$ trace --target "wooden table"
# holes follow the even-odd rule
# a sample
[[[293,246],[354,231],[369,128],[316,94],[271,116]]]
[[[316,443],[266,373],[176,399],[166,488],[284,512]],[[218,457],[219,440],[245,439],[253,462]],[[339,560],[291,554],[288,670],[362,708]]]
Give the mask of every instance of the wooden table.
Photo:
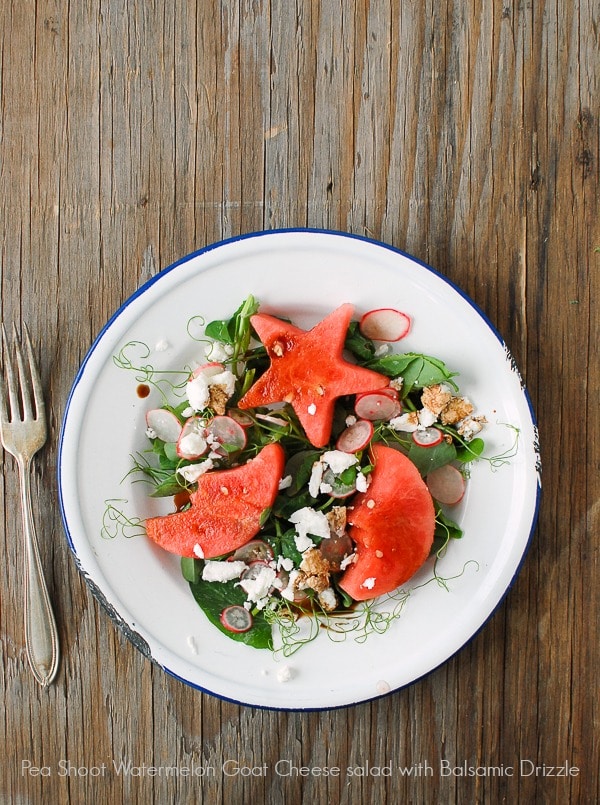
[[[525,3],[367,0],[247,0],[201,1],[7,0],[0,5],[0,143],[2,320],[8,325],[29,322],[51,410],[50,438],[34,469],[35,514],[43,536],[42,557],[57,615],[64,658],[55,684],[43,691],[28,672],[22,629],[22,556],[15,463],[3,456],[4,570],[0,581],[3,701],[0,800],[12,803],[288,802],[335,803],[597,802],[600,798],[598,675],[599,662],[598,299],[600,287],[598,4],[592,0]],[[371,703],[323,713],[273,712],[235,705],[188,688],[150,663],[124,638],[92,597],[67,548],[57,504],[57,442],[67,395],[83,356],[108,318],[141,283],[179,258],[214,241],[255,230],[305,226],[340,230],[381,239],[426,261],[464,289],[502,332],[526,380],[540,425],[544,493],[537,531],[519,577],[491,621],[458,655],[414,685]],[[280,759],[309,769],[307,777],[274,773]],[[392,775],[349,775],[346,768],[388,766]],[[127,759],[141,767],[137,776],[117,774],[113,764]],[[194,765],[208,770],[204,777],[165,773]],[[255,771],[231,775],[222,765],[227,761]],[[339,766],[340,776],[317,776],[323,766]]]

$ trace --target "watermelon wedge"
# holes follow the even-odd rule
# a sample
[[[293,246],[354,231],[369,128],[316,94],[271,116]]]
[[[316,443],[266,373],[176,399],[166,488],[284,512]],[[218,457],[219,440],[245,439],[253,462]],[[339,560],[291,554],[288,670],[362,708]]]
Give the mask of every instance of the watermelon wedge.
[[[353,312],[352,304],[343,304],[309,331],[304,331],[286,322],[266,314],[257,314],[251,317],[252,324],[266,348],[271,362],[269,367],[238,403],[239,408],[246,409],[282,402],[291,403],[310,442],[316,447],[324,447],[330,440],[335,401],[338,397],[377,390],[388,386],[388,379],[379,373],[351,364],[342,357],[346,335]]]
[[[284,467],[284,451],[278,443],[266,445],[255,458],[244,465],[230,469],[209,472],[199,477],[197,490],[190,497],[191,507],[185,511],[147,519],[146,528],[148,536],[162,548],[178,555],[191,558],[198,555],[198,547],[205,558],[217,557],[235,550],[249,541],[258,533],[263,512],[274,504]]]
[[[357,495],[349,519],[351,526],[348,532],[356,547],[357,560],[344,573],[339,583],[340,587],[356,600],[367,600],[392,591],[411,578],[427,559],[431,549],[435,526],[435,510],[431,496],[415,465],[404,454],[377,442],[372,448],[373,469],[371,482],[367,492]]]

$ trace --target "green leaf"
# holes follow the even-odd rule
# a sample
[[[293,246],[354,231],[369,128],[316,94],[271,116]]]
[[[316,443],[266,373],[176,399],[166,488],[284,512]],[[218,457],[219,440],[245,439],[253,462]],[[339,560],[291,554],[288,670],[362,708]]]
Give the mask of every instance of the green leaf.
[[[469,443],[462,444],[457,447],[457,459],[463,464],[477,459],[483,454],[485,447],[485,441],[478,437],[473,439]]]
[[[236,633],[230,631],[224,627],[220,620],[220,615],[224,608],[234,605],[242,606],[246,600],[246,594],[235,581],[225,582],[207,582],[200,579],[196,582],[190,583],[190,589],[196,601],[210,622],[224,634],[231,639],[259,649],[272,649],[272,631],[262,612],[258,612],[253,615],[254,621],[252,628],[246,632]]]
[[[182,574],[185,580],[191,583],[197,583],[201,578],[203,563],[201,560],[187,557],[181,557],[181,568]]]
[[[158,484],[150,496],[155,498],[164,497],[170,497],[175,495],[182,491],[185,487],[180,483],[177,476],[175,475],[169,477],[165,480]]]
[[[407,396],[412,390],[426,387],[439,383],[447,383],[458,391],[458,387],[452,379],[458,373],[449,371],[442,360],[429,356],[415,353],[407,353],[400,355],[388,355],[368,363],[369,368],[391,377],[401,376],[404,380],[402,393],[403,397]]]
[[[456,448],[451,444],[444,441],[434,447],[423,447],[412,443],[408,451],[408,457],[417,467],[422,476],[426,476],[430,472],[439,467],[456,460]]]
[[[368,361],[373,358],[375,351],[375,346],[372,340],[364,337],[360,332],[358,322],[352,321],[349,326],[345,342],[345,348],[358,359],[364,361]]]

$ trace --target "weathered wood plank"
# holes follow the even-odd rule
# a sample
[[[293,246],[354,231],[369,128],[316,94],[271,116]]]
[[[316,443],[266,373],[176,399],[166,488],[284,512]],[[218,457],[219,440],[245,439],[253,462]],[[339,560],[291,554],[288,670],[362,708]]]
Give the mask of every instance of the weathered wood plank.
[[[598,523],[598,311],[600,254],[598,5],[591,0],[535,3],[365,0],[225,0],[218,2],[7,0],[0,7],[0,283],[2,321],[30,324],[52,413],[50,442],[33,471],[37,518],[43,531],[42,558],[56,606],[64,657],[57,685],[42,693],[28,674],[22,636],[21,552],[16,469],[2,453],[3,539],[6,570],[0,582],[0,685],[5,706],[0,800],[10,802],[332,802],[599,801],[597,682],[599,634]],[[322,713],[280,713],[243,707],[191,690],[153,666],[120,634],[87,589],[67,549],[56,504],[55,464],[60,423],[72,379],[94,337],[114,310],[143,282],[184,254],[217,240],[260,228],[323,226],[382,239],[428,262],[467,291],[502,332],[526,379],[540,423],[545,493],[537,534],[520,576],[490,623],[456,657],[418,683],[379,701]],[[514,774],[441,774],[441,764],[514,768]],[[582,771],[567,779],[531,772],[530,761],[542,767],[569,763]],[[300,766],[341,768],[339,777],[285,772]],[[347,769],[390,765],[392,775],[350,775]],[[126,774],[120,763],[158,768],[161,774]],[[223,762],[249,767],[254,773],[229,775]],[[176,772],[195,763],[205,774],[186,778]],[[31,774],[22,764],[27,760],[52,774]],[[71,762],[70,774],[58,774],[60,760]]]

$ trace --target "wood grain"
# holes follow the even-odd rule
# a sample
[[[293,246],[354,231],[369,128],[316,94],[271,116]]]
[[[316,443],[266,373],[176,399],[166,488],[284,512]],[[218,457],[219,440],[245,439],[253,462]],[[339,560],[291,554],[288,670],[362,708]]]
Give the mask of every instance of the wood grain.
[[[0,798],[3,802],[222,803],[595,802],[600,800],[598,681],[599,645],[599,421],[598,320],[600,222],[599,211],[600,9],[596,0],[496,1],[284,0],[147,0],[6,0],[0,6],[0,253],[1,317],[6,324],[29,322],[52,412],[50,442],[36,463],[33,481],[45,569],[56,608],[64,656],[57,684],[42,692],[29,674],[23,646],[21,561],[17,477],[13,460],[3,454],[2,498],[5,571],[0,582],[1,693],[2,697]],[[458,655],[414,685],[381,700],[331,712],[281,713],[237,706],[194,691],[154,667],[119,633],[91,595],[68,552],[57,506],[56,458],[59,428],[70,386],[89,345],[112,313],[142,282],[181,256],[219,239],[262,228],[328,227],[382,239],[429,263],[469,293],[503,334],[525,377],[540,424],[544,493],[538,527],[520,576],[491,621]],[[276,774],[279,759],[296,766],[342,768],[339,778]],[[517,767],[514,774],[442,775],[441,760],[454,766]],[[518,772],[519,761],[580,769],[571,777]],[[113,762],[162,769],[160,776],[118,774]],[[348,775],[347,768],[391,765],[392,776]],[[227,759],[257,770],[246,778],[223,773]],[[205,776],[167,775],[193,763]],[[61,760],[71,763],[71,774],[59,775]]]

